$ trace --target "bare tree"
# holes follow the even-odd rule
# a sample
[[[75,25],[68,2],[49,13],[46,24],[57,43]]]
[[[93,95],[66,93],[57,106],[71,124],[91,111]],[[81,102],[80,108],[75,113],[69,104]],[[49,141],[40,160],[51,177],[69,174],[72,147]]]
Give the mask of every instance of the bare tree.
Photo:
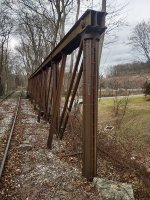
[[[81,2],[80,1],[82,0],[77,0],[77,8],[76,13],[75,22],[78,20],[80,12],[80,8]],[[73,51],[71,55],[70,66],[70,72],[69,79],[70,79],[73,68],[74,60],[74,53]]]
[[[93,8],[94,6],[94,1],[83,0],[81,5],[81,0],[58,0],[54,1],[50,0],[36,0],[38,1],[30,0],[2,0],[12,14],[13,19],[16,23],[16,32],[18,43],[16,49],[20,58],[22,62],[22,66],[25,68],[28,75],[32,73],[42,62],[43,60],[58,43],[64,36],[66,32],[65,28],[67,23],[68,26],[69,16],[71,16],[71,21],[76,21],[79,17],[81,13],[80,8],[86,1],[86,4],[91,2]],[[115,5],[112,9],[111,16],[113,15],[114,21],[109,23],[114,27],[111,31],[116,29],[119,25],[119,21],[122,19],[118,17],[120,13],[121,8],[119,8],[114,10]],[[70,72],[72,71],[73,63],[73,54],[70,65]],[[112,0],[108,0],[109,3],[113,1]],[[72,20],[72,16],[74,16],[73,20]],[[113,3],[114,6],[114,0]]]
[[[44,19],[39,15],[35,13],[24,13],[23,10],[20,16],[19,15],[21,23],[19,25],[17,29],[17,33],[19,34],[20,38],[20,43],[17,47],[16,49],[21,56],[22,56],[22,60],[27,69],[27,73],[31,73],[41,64],[43,59],[47,56],[51,49],[51,42],[52,44],[51,37],[52,35],[50,23],[48,25],[48,20],[44,18]]]
[[[28,75],[32,73],[42,62],[43,60],[64,36],[65,34],[66,17],[72,9],[75,1],[71,0],[67,0],[47,1],[39,0],[35,1],[31,0],[13,0],[15,1],[6,0],[5,3],[11,12],[15,13],[16,27],[16,33],[19,39],[19,44],[16,49],[22,61],[22,63],[25,68]]]
[[[10,35],[11,32],[13,27],[12,21],[10,17],[10,15],[7,11],[7,10],[3,5],[2,7],[2,2],[0,2],[0,34],[0,96],[4,94],[5,92],[5,83],[7,72],[7,67],[8,67],[7,63],[8,55],[7,57],[8,49],[8,42]],[[4,81],[4,85],[3,83]]]
[[[144,21],[140,23],[139,23],[135,26],[133,31],[132,32],[132,36],[128,39],[130,39],[130,43],[133,47],[133,49],[137,51],[140,56],[144,57],[147,62],[150,62],[150,21],[146,22]]]

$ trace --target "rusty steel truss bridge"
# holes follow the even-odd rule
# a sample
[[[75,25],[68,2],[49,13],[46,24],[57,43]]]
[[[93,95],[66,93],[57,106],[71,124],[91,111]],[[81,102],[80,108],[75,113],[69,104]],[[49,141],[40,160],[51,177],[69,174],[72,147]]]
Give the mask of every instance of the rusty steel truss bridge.
[[[106,12],[99,12],[92,10],[87,10],[58,44],[33,74],[29,77],[27,93],[29,98],[39,110],[38,121],[40,121],[41,112],[44,113],[45,118],[50,122],[49,136],[47,142],[47,147],[51,149],[52,147],[53,135],[57,133],[59,138],[63,140],[63,138],[69,117],[80,81],[82,76],[83,86],[83,149],[83,156],[82,160],[83,166],[82,172],[83,176],[87,178],[87,180],[92,180],[96,176],[97,172],[96,139],[97,141],[97,125],[98,103],[98,87],[99,65],[100,49],[102,48],[99,43],[102,35],[105,31],[105,20]],[[65,100],[62,112],[60,112],[60,104],[67,58],[68,55],[78,50],[77,56],[74,65],[73,70]]]

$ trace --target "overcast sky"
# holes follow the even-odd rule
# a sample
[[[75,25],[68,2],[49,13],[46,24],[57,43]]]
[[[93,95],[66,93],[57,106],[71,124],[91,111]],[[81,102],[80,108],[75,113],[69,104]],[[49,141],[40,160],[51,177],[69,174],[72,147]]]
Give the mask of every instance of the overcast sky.
[[[128,25],[116,33],[118,38],[116,42],[110,45],[107,48],[103,48],[103,51],[102,56],[101,65],[100,69],[102,69],[102,73],[106,74],[107,69],[111,66],[122,63],[127,63],[132,62],[137,60],[136,54],[133,51],[131,47],[128,43],[130,43],[128,39],[135,25],[143,20],[147,20],[150,19],[150,0],[112,0],[112,3],[117,2],[121,5],[128,4],[125,9],[124,12],[125,17],[126,15],[126,21]],[[92,8],[87,4],[91,5],[92,0],[88,0],[85,5],[81,4],[81,11],[84,12],[88,8]],[[97,2],[97,6],[93,7],[93,9],[98,10],[100,10],[102,0],[93,0],[94,4],[95,3]],[[15,38],[12,42],[11,46],[15,46],[17,42],[16,42]],[[113,6],[115,5],[114,3]]]
[[[129,2],[127,7],[126,8],[126,20],[128,24],[128,27],[124,27],[122,30],[117,33],[118,38],[116,42],[108,47],[107,49],[103,49],[103,53],[102,57],[101,66],[103,69],[104,70],[108,68],[108,67],[116,64],[123,63],[132,62],[136,60],[136,55],[132,50],[131,46],[128,43],[128,39],[134,26],[139,22],[143,21],[141,20],[146,20],[150,19],[150,0],[117,0],[120,2],[118,3],[126,3],[127,1]]]

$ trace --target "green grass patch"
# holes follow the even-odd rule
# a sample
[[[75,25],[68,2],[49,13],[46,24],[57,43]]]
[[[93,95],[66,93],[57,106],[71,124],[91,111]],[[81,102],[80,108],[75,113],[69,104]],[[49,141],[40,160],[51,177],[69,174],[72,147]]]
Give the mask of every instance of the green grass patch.
[[[107,125],[111,125],[115,127],[114,132],[115,130],[119,136],[120,133],[120,137],[126,142],[130,140],[135,142],[132,143],[135,144],[135,148],[137,149],[141,146],[147,149],[150,147],[150,101],[146,101],[145,97],[143,96],[131,96],[128,101],[127,108],[125,114],[124,114],[123,110],[120,109],[118,114],[116,117],[114,110],[114,99],[112,98],[103,98],[99,103],[99,108],[98,106],[99,112],[99,122],[100,128],[105,129],[103,128]],[[118,102],[121,98],[123,97],[119,98],[118,97]],[[119,124],[119,129],[118,127]]]

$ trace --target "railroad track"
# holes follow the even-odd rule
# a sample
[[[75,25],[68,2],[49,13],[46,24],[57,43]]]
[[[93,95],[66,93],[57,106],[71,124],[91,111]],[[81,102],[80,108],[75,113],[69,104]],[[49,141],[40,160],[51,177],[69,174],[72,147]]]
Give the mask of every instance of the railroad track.
[[[17,103],[14,110],[14,115],[12,117],[12,122],[10,126],[10,129],[6,131],[8,132],[6,142],[5,142],[2,144],[6,147],[2,148],[2,150],[4,152],[0,152],[1,153],[0,168],[0,179],[1,179],[4,169],[7,158],[7,156],[8,154],[11,141],[14,130],[17,117],[19,108],[20,105],[22,92],[20,92],[20,94],[18,96]],[[10,93],[12,94],[6,95],[8,96],[4,98],[0,103],[3,101],[3,102],[10,96],[15,92]]]

